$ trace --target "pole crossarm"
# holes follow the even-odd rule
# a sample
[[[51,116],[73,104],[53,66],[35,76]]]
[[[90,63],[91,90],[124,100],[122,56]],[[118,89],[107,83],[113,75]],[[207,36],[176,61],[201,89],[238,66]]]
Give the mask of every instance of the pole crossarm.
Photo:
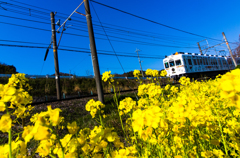
[[[83,3],[85,0],[83,0],[79,5],[70,15],[64,22],[57,30],[56,32],[58,32],[61,27],[66,23],[77,10]]]
[[[225,43],[226,42],[224,42],[219,44],[206,48],[201,50],[207,50],[213,48],[213,47],[221,45]]]

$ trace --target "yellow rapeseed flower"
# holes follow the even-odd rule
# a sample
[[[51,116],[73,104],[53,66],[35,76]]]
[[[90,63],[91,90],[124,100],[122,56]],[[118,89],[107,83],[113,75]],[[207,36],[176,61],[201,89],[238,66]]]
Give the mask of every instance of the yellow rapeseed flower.
[[[4,132],[8,132],[11,128],[12,122],[12,120],[9,114],[6,114],[2,115],[2,116],[0,120],[0,131]]]
[[[77,125],[76,121],[75,121],[70,124],[69,122],[67,126],[69,133],[74,134],[72,135],[76,134],[79,128]]]

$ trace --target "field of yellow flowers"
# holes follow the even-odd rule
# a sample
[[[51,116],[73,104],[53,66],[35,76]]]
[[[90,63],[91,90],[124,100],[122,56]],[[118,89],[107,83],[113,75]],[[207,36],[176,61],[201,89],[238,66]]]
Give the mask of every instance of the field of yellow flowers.
[[[85,107],[97,124],[93,129],[88,128],[80,129],[76,122],[68,122],[66,128],[63,124],[65,119],[61,116],[61,108],[52,109],[49,105],[47,111],[41,112],[31,116],[31,124],[23,127],[23,131],[17,133],[11,129],[15,124],[19,124],[19,120],[28,116],[34,107],[25,105],[32,102],[32,98],[27,92],[30,87],[24,74],[16,74],[11,77],[6,85],[0,85],[0,112],[5,113],[1,116],[0,123],[0,131],[4,133],[8,133],[8,143],[0,146],[0,158],[25,158],[34,156],[28,154],[27,149],[32,141],[37,142],[38,146],[36,151],[41,157],[64,158],[104,158],[132,158],[136,157],[151,158],[172,158],[230,157],[240,157],[240,122],[239,118],[240,112],[240,69],[236,69],[229,72],[222,76],[219,75],[215,80],[211,80],[199,82],[195,81],[191,82],[189,78],[182,77],[180,80],[180,87],[168,85],[162,88],[158,77],[167,75],[165,71],[159,72],[156,70],[147,69],[146,74],[157,78],[149,78],[153,82],[149,84],[143,84],[141,81],[140,71],[135,70],[134,75],[140,82],[138,89],[138,100],[136,101],[129,97],[122,100],[118,100],[118,93],[114,87],[115,93],[113,98],[118,112],[118,116],[121,123],[121,131],[123,131],[123,140],[115,128],[105,124],[103,120],[110,116],[105,114],[104,109],[105,105],[99,101],[90,100]],[[102,80],[113,85],[113,76],[110,71],[104,73]],[[63,130],[67,129],[68,133],[60,137],[57,130]],[[124,116],[127,120],[123,121]]]

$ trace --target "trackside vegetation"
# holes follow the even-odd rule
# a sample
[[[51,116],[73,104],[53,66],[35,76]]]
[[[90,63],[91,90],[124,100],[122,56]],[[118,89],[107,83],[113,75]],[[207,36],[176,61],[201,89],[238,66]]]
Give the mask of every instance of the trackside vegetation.
[[[32,102],[32,98],[28,92],[31,88],[24,74],[13,74],[6,85],[0,84],[0,112],[3,114],[0,119],[0,131],[8,136],[8,143],[0,145],[0,157],[7,158],[14,158],[31,157],[36,153],[43,157],[62,158],[136,158],[200,158],[215,157],[240,157],[240,81],[240,69],[236,69],[223,75],[218,75],[215,80],[211,79],[207,81],[192,81],[191,83],[189,78],[183,77],[180,80],[180,86],[167,85],[161,88],[161,81],[158,77],[166,75],[166,71],[160,71],[148,69],[145,74],[153,76],[149,78],[150,83],[142,83],[140,70],[135,70],[133,74],[138,78],[139,85],[136,99],[129,97],[121,98],[110,71],[105,72],[102,77],[102,81],[113,87],[114,92],[112,105],[117,109],[117,117],[119,120],[119,129],[114,128],[111,124],[104,122],[108,116],[111,120],[111,115],[106,114],[106,105],[99,101],[89,100],[85,106],[95,124],[93,128],[81,128],[77,121],[67,122],[61,114],[62,110],[58,108],[53,109],[50,104],[46,111],[42,111],[33,115],[30,114],[34,107],[25,105]],[[21,124],[20,120],[30,116],[30,123],[22,126],[21,130],[13,130],[13,126]],[[36,150],[30,154],[26,151],[33,144],[37,144]]]

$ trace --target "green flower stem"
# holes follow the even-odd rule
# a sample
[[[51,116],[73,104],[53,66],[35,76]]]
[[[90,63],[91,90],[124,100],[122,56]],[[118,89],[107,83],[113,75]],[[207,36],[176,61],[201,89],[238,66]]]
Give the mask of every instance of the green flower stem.
[[[104,126],[101,115],[99,112],[100,123],[103,128]]]
[[[118,110],[118,112],[119,116],[122,129],[124,133],[125,141],[127,142],[126,138],[127,140],[126,135],[123,125],[122,120],[120,113],[118,102],[118,100],[115,89],[115,87],[113,84],[114,96],[114,100],[117,106]]]
[[[8,138],[9,152],[9,158],[12,158],[12,142],[11,144],[12,140],[12,138],[11,127],[10,130],[8,132]],[[10,111],[9,113],[8,108],[5,102],[5,107],[8,115],[9,114],[10,116]]]
[[[133,126],[132,128],[134,135],[136,146],[138,144],[136,135],[133,129]],[[132,114],[130,112],[131,124],[133,122],[132,119]]]
[[[50,155],[49,153],[50,157],[55,158],[57,157],[55,156],[50,153]]]
[[[8,132],[9,138],[8,138],[9,152],[9,158],[12,158],[12,144],[11,146],[12,137],[11,128]]]
[[[219,117],[218,113],[215,106],[214,105],[215,108],[214,109],[217,115],[217,117],[220,129],[221,135],[223,142],[226,156],[228,156],[228,152],[226,142],[223,135],[222,127]]]
[[[58,141],[62,150],[62,158],[66,157],[64,155],[64,148],[61,143],[59,136],[58,137],[57,131],[56,132],[57,129],[56,127],[56,130],[54,130],[52,130],[52,128],[49,129],[55,134]]]

